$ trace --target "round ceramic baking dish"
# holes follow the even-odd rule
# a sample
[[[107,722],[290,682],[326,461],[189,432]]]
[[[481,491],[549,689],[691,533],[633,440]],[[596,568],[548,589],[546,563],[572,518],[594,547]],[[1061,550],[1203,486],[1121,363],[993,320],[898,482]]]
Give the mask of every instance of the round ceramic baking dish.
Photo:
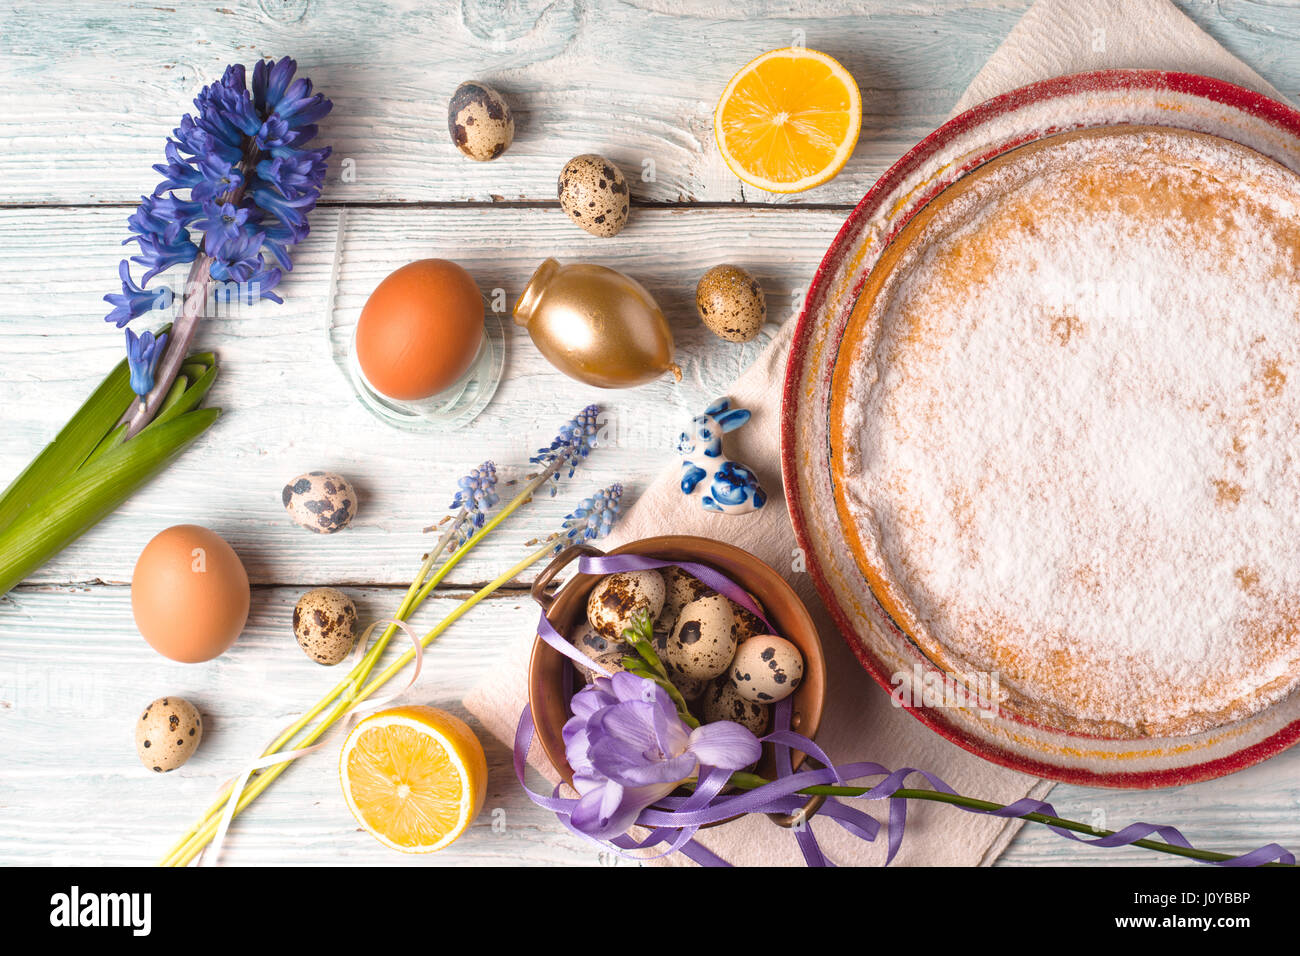
[[[885,173],[849,216],[817,271],[793,336],[783,400],[782,451],[784,484],[795,530],[823,599],[854,654],[883,688],[893,691],[897,674],[918,674],[951,682],[884,613],[859,569],[838,520],[832,483],[830,432],[831,382],[846,325],[868,275],[888,243],[929,200],[974,168],[1017,147],[1066,131],[1127,124],[1169,126],[1211,134],[1240,143],[1300,172],[1300,112],[1253,91],[1200,75],[1123,69],[1060,77],[1027,86],[982,103],[938,128]],[[1246,718],[1194,735],[1112,740],[1036,725],[996,706],[934,707],[905,702],[912,715],[948,739],[989,760],[1034,775],[1091,785],[1144,788],[1178,785],[1222,776],[1272,757],[1300,739],[1300,693]]]

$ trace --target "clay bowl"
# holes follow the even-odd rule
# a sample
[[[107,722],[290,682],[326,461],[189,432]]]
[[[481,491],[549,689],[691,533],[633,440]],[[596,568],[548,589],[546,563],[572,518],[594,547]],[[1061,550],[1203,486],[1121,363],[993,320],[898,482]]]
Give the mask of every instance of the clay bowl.
[[[804,605],[787,582],[764,562],[734,546],[697,536],[664,536],[639,540],[613,550],[609,554],[634,554],[668,561],[692,561],[713,567],[756,598],[777,633],[798,646],[805,661],[804,679],[793,695],[792,730],[810,738],[815,737],[821,718],[825,692],[825,666],[819,635]],[[572,771],[567,762],[561,732],[570,715],[565,676],[574,665],[539,638],[535,641],[529,667],[529,701],[537,739],[548,759],[567,784],[572,782]],[[554,597],[544,593],[556,574],[581,554],[598,555],[604,553],[590,546],[579,546],[562,552],[536,579],[532,593],[559,634],[568,635],[585,616],[588,597],[601,576],[577,573]],[[775,762],[767,747],[757,772],[770,777],[775,775]],[[573,670],[570,694],[582,687],[582,678]],[[800,766],[806,755],[796,752],[791,756],[795,767]]]

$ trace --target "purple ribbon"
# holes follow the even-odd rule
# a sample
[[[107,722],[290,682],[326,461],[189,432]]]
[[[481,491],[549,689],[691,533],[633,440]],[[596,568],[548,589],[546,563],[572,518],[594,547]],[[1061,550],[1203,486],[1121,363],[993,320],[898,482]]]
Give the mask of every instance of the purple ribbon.
[[[914,768],[890,769],[870,761],[836,765],[815,742],[789,729],[792,703],[788,697],[775,705],[775,730],[760,740],[774,749],[778,779],[749,791],[722,793],[730,773],[701,766],[699,783],[689,796],[667,796],[639,814],[636,823],[650,832],[641,840],[626,834],[604,843],[573,827],[569,819],[578,800],[561,796],[558,784],[549,797],[531,790],[525,780],[526,759],[536,733],[529,705],[523,709],[515,735],[513,762],[518,781],[535,804],[553,812],[570,831],[631,859],[645,860],[680,852],[703,866],[731,866],[694,839],[699,828],[751,813],[794,814],[807,800],[797,792],[809,786],[828,785],[847,786],[852,781],[868,777],[885,777],[856,800],[890,800],[886,865],[894,859],[902,843],[906,825],[907,799],[893,796],[912,774],[919,774],[936,791],[958,796],[939,776]],[[699,563],[666,561],[631,554],[580,557],[578,573],[599,575],[677,566],[699,579],[703,584],[757,615],[771,630],[773,626],[744,590],[715,569]],[[1155,835],[1171,846],[1192,850],[1191,844],[1175,826],[1134,823],[1112,834],[1090,838],[1056,825],[1046,824],[1055,834],[1100,848],[1128,845]],[[832,796],[815,812],[863,841],[873,842],[881,826],[873,816]],[[1222,866],[1245,867],[1277,862],[1295,865],[1295,855],[1274,842],[1223,861],[1200,861]],[[1019,818],[1031,813],[1060,817],[1051,803],[1027,797],[991,810],[952,804],[960,810],[1002,818]],[[551,647],[585,668],[603,670],[556,631],[543,612],[537,634]],[[819,847],[809,819],[792,829],[805,861],[809,866],[833,866]],[[792,770],[791,751],[799,750],[823,766]],[[631,853],[667,844],[667,849],[649,858]]]

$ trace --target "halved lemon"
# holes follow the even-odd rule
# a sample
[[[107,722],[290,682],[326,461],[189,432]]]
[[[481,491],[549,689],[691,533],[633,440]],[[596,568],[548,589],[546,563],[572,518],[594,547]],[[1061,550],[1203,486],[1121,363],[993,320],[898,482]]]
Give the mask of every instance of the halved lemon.
[[[861,129],[861,98],[856,82],[838,61],[823,53],[801,47],[773,50],[752,60],[731,79],[720,99],[714,115],[715,138],[725,163],[740,179],[763,190],[782,193],[805,191],[829,180],[843,168],[854,149]]]
[[[468,827],[482,807],[486,791],[487,769],[484,750],[473,732],[462,720],[447,712],[428,706],[404,706],[373,714],[360,722],[345,739],[340,758],[340,778],[347,805],[361,826],[385,846],[410,853],[435,852],[450,844]]]

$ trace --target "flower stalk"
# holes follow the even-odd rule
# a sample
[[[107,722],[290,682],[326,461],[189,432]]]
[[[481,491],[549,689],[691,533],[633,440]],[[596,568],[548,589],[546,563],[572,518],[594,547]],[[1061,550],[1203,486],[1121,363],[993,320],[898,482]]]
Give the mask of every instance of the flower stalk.
[[[637,656],[625,655],[622,662],[629,672],[654,682],[666,692],[673,703],[682,721],[691,728],[698,728],[701,722],[691,714],[688,703],[675,685],[653,646],[653,623],[647,610],[643,608],[634,615],[631,626],[622,632],[621,637],[634,651]]]
[[[571,522],[584,519],[574,517],[597,499],[609,502],[609,510],[605,515],[611,524],[618,516],[622,486],[614,485],[592,499],[588,499],[568,517],[560,530],[546,539],[546,543],[460,603],[452,612],[419,640],[421,648],[426,648],[477,605],[541,560],[553,555],[555,542],[566,539],[572,529]],[[358,688],[378,659],[373,648],[361,662],[372,661],[365,674],[349,678],[349,686],[320,721],[295,747],[306,747],[320,739],[331,727],[396,676],[414,659],[416,649],[410,648],[390,664],[376,677]],[[168,853],[160,864],[166,866],[185,866],[195,858],[215,835],[226,799],[218,800],[215,813],[211,813]],[[253,777],[238,798],[234,813],[236,817],[293,762],[287,760],[264,769]],[[600,536],[594,534],[582,536],[588,539]],[[451,558],[457,558],[464,545]]]
[[[543,466],[502,510],[489,519],[488,512],[497,504],[495,464],[487,460],[460,480],[451,505],[454,515],[434,548],[426,555],[393,619],[406,622],[448,574],[492,531],[531,500],[538,489],[551,482],[552,494],[564,472],[570,478],[597,442],[597,405],[588,405],[561,428],[555,440],[530,460]],[[414,656],[413,648],[376,680],[366,684],[399,627],[391,622],[345,678],[275,739],[262,753],[263,758],[281,751],[323,713],[322,722],[304,738],[295,743],[293,749],[305,747],[405,666]],[[557,541],[597,537],[606,532],[618,515],[619,485],[586,500],[567,517],[562,529],[548,538],[546,545],[454,610],[447,620],[425,637],[426,645],[485,597],[555,550]],[[211,839],[230,796],[227,790],[211,805],[200,820],[168,851],[162,865],[184,865]],[[287,768],[289,761],[256,771],[237,802],[237,813]],[[430,575],[439,558],[450,550],[447,559]],[[198,839],[198,849],[186,855]]]
[[[903,788],[892,793],[889,798],[927,801],[963,807],[969,809],[988,812],[1004,809],[1005,805],[993,802],[940,791]],[[1234,858],[1231,854],[1184,847],[1148,839],[1133,840],[1131,845],[1204,862],[1223,862]],[[1055,827],[1095,837],[1113,836],[1117,831],[1101,829],[1075,821],[1031,811],[1016,818],[1034,823]],[[871,787],[818,785],[800,789],[797,794],[810,796],[819,795],[833,797],[860,797],[871,791]],[[734,773],[728,782],[740,790],[751,790],[773,782],[763,777],[749,773]],[[1284,866],[1288,864],[1269,862],[1264,866]]]
[[[155,384],[140,397],[140,401],[131,404],[117,424],[127,426],[122,440],[128,440],[140,432],[159,412],[181,369],[205,309],[210,278],[209,272],[211,261],[206,255],[199,255],[194,262],[184,287],[190,291],[185,297],[170,334],[170,340],[153,375]]]

